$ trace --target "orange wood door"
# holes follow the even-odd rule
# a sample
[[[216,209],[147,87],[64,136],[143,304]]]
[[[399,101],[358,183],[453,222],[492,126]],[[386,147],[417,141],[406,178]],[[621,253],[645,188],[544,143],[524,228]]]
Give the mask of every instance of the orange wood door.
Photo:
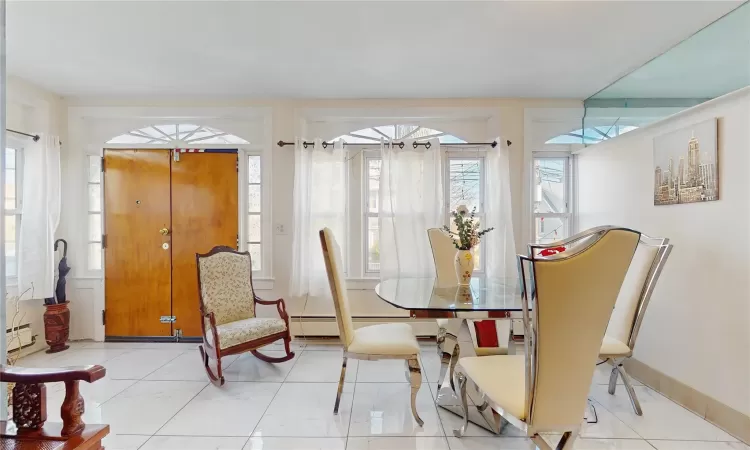
[[[161,229],[170,227],[170,152],[166,150],[105,150],[104,163],[104,203],[106,245],[104,250],[105,260],[105,336],[168,336],[172,335],[170,323],[160,323],[160,316],[171,316],[171,250],[163,248],[165,243],[169,245],[169,237],[160,233]]]
[[[182,153],[179,160],[172,163],[172,308],[176,321],[173,328],[182,330],[183,336],[201,336],[197,273],[195,253],[205,253],[215,246],[220,245],[236,248],[238,235],[238,188],[237,153]]]

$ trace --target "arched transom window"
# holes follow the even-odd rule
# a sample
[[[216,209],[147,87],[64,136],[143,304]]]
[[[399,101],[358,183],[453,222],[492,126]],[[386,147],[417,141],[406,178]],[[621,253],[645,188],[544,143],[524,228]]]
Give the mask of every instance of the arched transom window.
[[[398,124],[394,125],[388,125],[366,128],[348,133],[337,137],[333,141],[342,140],[347,143],[357,144],[380,143],[382,138],[385,142],[395,141],[399,141],[403,139],[412,139],[418,141],[425,141],[431,139],[436,138],[442,143],[465,143],[466,141],[450,134],[433,129],[416,125],[405,125]]]
[[[197,144],[248,144],[249,142],[237,136],[212,127],[183,123],[178,124],[153,125],[138,129],[115,137],[106,142],[110,144],[152,144],[186,146]]]
[[[568,133],[557,136],[547,141],[546,144],[584,144],[589,145],[598,143],[615,137],[621,135],[638,128],[637,126],[615,125],[610,126],[601,126],[575,130]]]

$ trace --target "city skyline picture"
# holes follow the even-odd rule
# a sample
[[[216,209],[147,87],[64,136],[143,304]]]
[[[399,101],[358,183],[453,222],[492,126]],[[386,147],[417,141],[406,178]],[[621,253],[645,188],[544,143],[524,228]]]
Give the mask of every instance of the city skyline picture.
[[[654,205],[665,205],[700,202],[718,200],[719,192],[717,137],[717,121],[715,118],[654,138]]]

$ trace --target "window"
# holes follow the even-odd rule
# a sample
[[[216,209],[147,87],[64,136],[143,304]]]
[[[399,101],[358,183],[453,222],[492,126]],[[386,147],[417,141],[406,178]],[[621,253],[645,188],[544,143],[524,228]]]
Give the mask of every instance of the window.
[[[450,213],[462,205],[466,206],[470,212],[476,207],[475,220],[481,225],[484,220],[484,210],[483,206],[484,192],[484,157],[472,157],[454,156],[450,153],[446,166],[447,175],[444,181],[446,189],[446,198],[448,202],[446,210],[446,220],[453,232],[457,231],[455,225],[451,220]],[[475,269],[480,271],[484,268],[481,256],[484,244],[480,243],[475,252]]]
[[[598,143],[615,137],[621,135],[638,128],[637,126],[614,125],[609,126],[601,126],[577,130],[558,136],[546,141],[547,144],[584,144],[589,145]]]
[[[22,178],[23,168],[22,163],[23,153],[21,149],[13,148],[6,148],[4,156],[5,158],[5,229],[6,277],[16,277],[18,272],[18,248],[21,218],[22,204]]]
[[[253,272],[262,270],[262,225],[261,216],[262,212],[261,179],[261,155],[248,155],[248,197],[247,238],[248,250],[251,254],[252,268]]]
[[[248,144],[248,141],[237,136],[211,127],[195,125],[196,124],[168,124],[166,125],[154,125],[135,130],[129,132],[113,138],[106,142],[109,144],[164,144],[180,146],[187,146],[195,144]]]
[[[533,238],[536,243],[550,243],[569,236],[571,226],[570,222],[571,216],[569,202],[570,194],[570,157],[566,154],[562,156],[544,156],[536,155],[533,160],[533,173],[532,208]]]
[[[367,247],[365,264],[366,272],[370,272],[375,273],[379,271],[380,265],[379,230],[379,190],[381,163],[380,157],[366,157],[366,163],[365,190],[366,194],[365,213],[365,242]]]
[[[87,253],[88,269],[94,271],[102,270],[102,190],[101,157],[90,155],[87,161],[87,192],[88,224]]]
[[[357,263],[347,269],[349,276],[354,278],[365,277],[376,277],[380,269],[379,218],[379,196],[381,161],[377,147],[359,147],[352,145],[349,149],[349,230],[362,230],[351,233],[347,253],[349,261],[362,261],[361,265]],[[464,203],[468,208],[477,207],[476,219],[481,223],[483,216],[484,175],[483,156],[465,157],[460,151],[446,152],[444,185],[446,190],[445,225],[452,224],[449,212]],[[395,124],[362,129],[336,137],[334,140],[342,140],[349,144],[378,144],[382,141],[386,142],[410,139],[421,141],[436,138],[442,143],[465,143],[466,141],[441,131],[416,125],[403,125]],[[481,270],[483,263],[479,256],[482,252],[479,247],[476,260],[477,269]]]
[[[339,136],[333,140],[342,140],[347,143],[354,144],[375,144],[383,141],[387,142],[404,139],[412,139],[418,141],[424,141],[436,138],[442,143],[465,143],[466,141],[449,134],[436,130],[416,125],[387,125],[383,126],[373,127],[359,130]]]

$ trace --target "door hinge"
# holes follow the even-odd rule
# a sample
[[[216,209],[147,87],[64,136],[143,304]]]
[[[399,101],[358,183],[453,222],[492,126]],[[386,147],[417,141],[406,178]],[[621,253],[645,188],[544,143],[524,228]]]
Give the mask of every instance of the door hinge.
[[[106,248],[107,244],[107,235],[105,234],[103,234],[101,244],[103,249]]]
[[[102,310],[102,325],[106,325],[106,317],[105,310]]]
[[[160,316],[160,322],[163,323],[173,323],[176,321],[176,317],[174,316]]]
[[[173,158],[174,162],[179,162],[180,160],[180,152],[176,149],[174,150],[173,151]]]
[[[101,172],[104,172],[105,170],[105,158],[103,157],[101,157]]]
[[[236,160],[236,172],[239,172],[239,155],[238,153]]]
[[[175,337],[175,342],[179,342],[182,337],[183,337],[183,333],[181,329],[175,329],[173,333],[174,339]]]
[[[239,250],[239,236],[237,233],[236,242],[236,249]]]

